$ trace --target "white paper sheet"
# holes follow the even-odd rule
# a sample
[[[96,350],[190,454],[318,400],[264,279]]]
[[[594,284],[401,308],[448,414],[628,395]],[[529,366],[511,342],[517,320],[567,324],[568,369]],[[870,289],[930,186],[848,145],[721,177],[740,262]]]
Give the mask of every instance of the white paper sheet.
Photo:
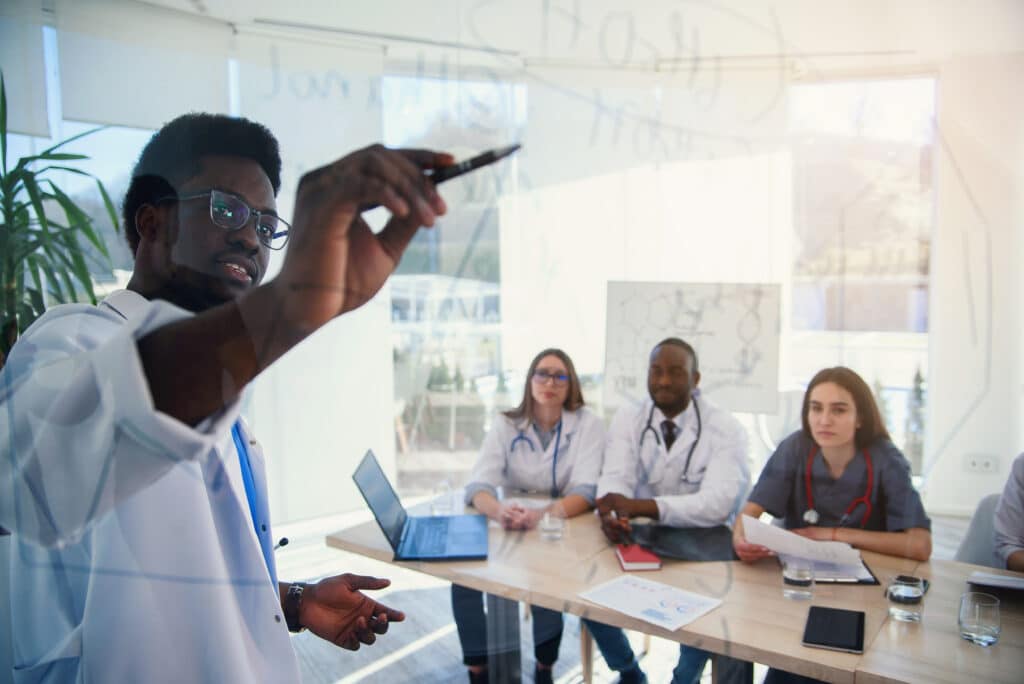
[[[1020,577],[1001,575],[979,571],[975,571],[968,577],[967,581],[972,584],[1022,590],[1024,590],[1024,576]]]
[[[821,561],[813,561],[815,582],[837,583],[872,582],[876,579],[863,561],[853,564],[840,564]],[[785,554],[779,554],[778,558],[783,565],[792,557]]]
[[[674,631],[698,618],[721,604],[721,600],[681,590],[665,584],[629,575],[624,575],[578,594],[584,599],[669,630]]]
[[[861,562],[860,552],[846,543],[827,541],[817,541],[806,538],[784,529],[773,526],[747,515],[742,515],[745,540],[751,543],[761,545],[781,554],[842,565],[853,565]]]

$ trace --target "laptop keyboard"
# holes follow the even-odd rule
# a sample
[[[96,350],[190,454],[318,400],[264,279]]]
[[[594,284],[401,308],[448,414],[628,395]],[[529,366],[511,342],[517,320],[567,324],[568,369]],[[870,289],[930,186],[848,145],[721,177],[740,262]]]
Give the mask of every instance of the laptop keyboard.
[[[448,518],[427,518],[419,520],[416,528],[413,546],[419,555],[440,555],[446,550],[448,538]]]

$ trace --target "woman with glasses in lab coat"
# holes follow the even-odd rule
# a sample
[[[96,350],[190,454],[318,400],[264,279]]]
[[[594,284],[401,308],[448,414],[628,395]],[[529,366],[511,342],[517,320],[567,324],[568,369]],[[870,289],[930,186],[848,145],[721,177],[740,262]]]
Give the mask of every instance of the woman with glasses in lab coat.
[[[597,481],[602,465],[605,431],[602,421],[585,408],[579,380],[570,357],[560,349],[544,349],[534,358],[528,370],[522,401],[517,407],[499,415],[487,435],[466,489],[466,502],[508,530],[533,530],[545,514],[569,518],[588,511],[593,507]],[[486,623],[481,592],[453,584],[452,589],[453,610],[470,682],[488,681]],[[535,659],[535,682],[551,682],[562,633],[562,613],[532,605]],[[500,487],[505,493],[520,492],[550,497],[546,505],[534,507],[501,500],[497,491]]]

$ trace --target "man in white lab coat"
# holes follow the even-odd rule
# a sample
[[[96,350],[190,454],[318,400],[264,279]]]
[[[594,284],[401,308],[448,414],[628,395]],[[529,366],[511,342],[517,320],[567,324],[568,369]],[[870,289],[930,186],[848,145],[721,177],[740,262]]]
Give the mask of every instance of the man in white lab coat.
[[[616,413],[608,432],[603,469],[598,484],[598,510],[606,537],[615,544],[631,540],[633,518],[649,518],[661,526],[677,528],[713,528],[727,524],[744,498],[750,483],[746,433],[735,418],[697,393],[700,376],[697,355],[692,346],[679,338],[666,338],[651,351],[648,373],[649,398],[638,404],[625,406]],[[586,624],[611,669],[619,671],[622,683],[647,681],[621,629],[587,620]],[[699,649],[681,645],[680,660],[673,674],[673,684],[697,682],[710,654]],[[751,665],[723,657],[718,660],[719,673],[729,681],[752,679]],[[717,560],[731,560],[731,548],[724,546],[730,557]]]
[[[422,171],[453,163],[449,154],[367,147],[302,177],[291,227],[275,211],[281,164],[276,141],[267,129],[243,119],[193,113],[170,122],[149,141],[138,162],[122,209],[126,234],[136,259],[130,285],[98,306],[70,305],[53,308],[28,329],[11,352],[0,378],[0,524],[15,534],[11,579],[15,682],[110,681],[299,681],[299,671],[288,633],[306,628],[345,649],[371,643],[403,614],[371,600],[362,590],[384,588],[388,580],[344,574],[309,585],[277,583],[262,451],[238,416],[241,392],[263,369],[330,320],[365,303],[379,290],[420,225],[431,225],[446,207]],[[372,205],[384,205],[394,216],[376,236],[359,215]],[[278,277],[261,285],[271,251],[286,243],[290,244]]]

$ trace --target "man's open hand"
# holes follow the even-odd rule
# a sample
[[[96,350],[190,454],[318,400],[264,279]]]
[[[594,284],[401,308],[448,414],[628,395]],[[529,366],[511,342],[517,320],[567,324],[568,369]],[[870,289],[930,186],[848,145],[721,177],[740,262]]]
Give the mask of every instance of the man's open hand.
[[[404,613],[378,603],[361,592],[365,590],[377,590],[389,586],[390,580],[351,574],[345,574],[325,579],[307,588],[303,594],[299,617],[301,624],[318,636],[348,650],[358,650],[361,644],[374,644],[377,634],[385,634],[390,623],[404,621]]]

